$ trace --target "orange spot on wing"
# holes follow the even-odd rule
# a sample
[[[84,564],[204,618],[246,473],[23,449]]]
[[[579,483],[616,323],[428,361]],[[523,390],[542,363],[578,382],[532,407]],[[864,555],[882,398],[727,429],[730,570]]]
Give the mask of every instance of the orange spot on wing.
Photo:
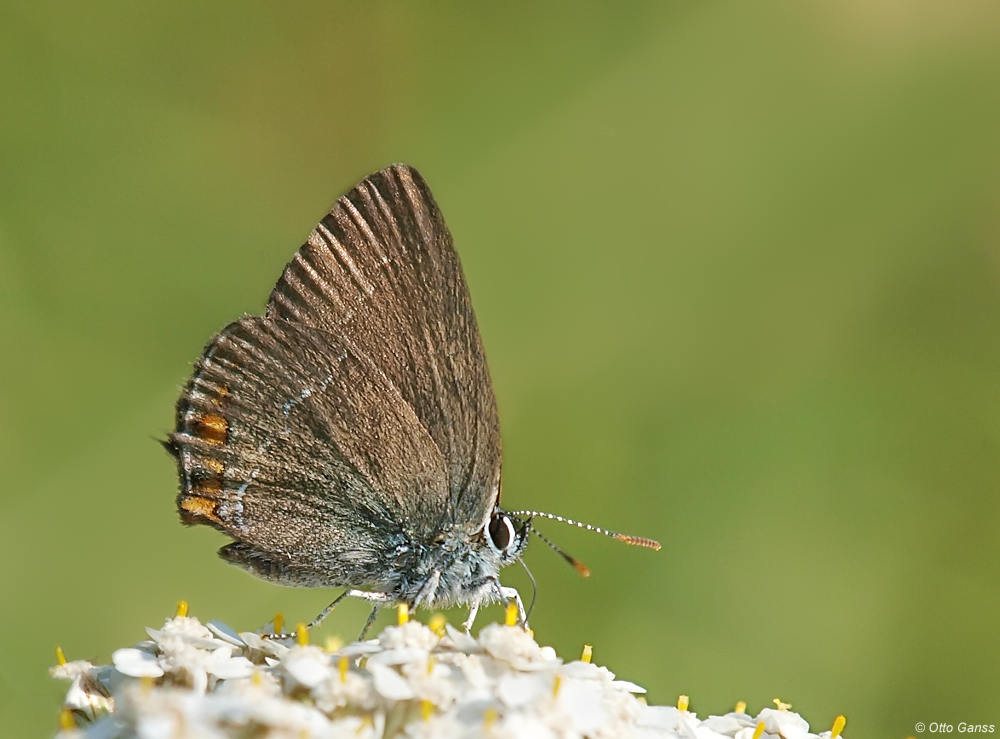
[[[216,496],[222,489],[222,483],[218,478],[212,477],[197,481],[193,487],[193,492],[197,494],[211,497]]]
[[[229,394],[229,388],[226,386],[219,386],[217,392],[217,397],[212,398],[212,403],[217,406],[221,406]]]
[[[228,422],[224,417],[216,414],[205,414],[193,424],[193,433],[202,440],[212,444],[222,445],[228,441],[228,431],[229,427]]]
[[[197,496],[183,497],[179,502],[179,506],[183,511],[196,516],[201,516],[217,523],[222,523],[221,519],[217,516],[215,512],[218,501],[209,498]]]
[[[224,464],[222,460],[209,457],[202,458],[202,463],[204,467],[217,474],[221,474],[224,470]]]

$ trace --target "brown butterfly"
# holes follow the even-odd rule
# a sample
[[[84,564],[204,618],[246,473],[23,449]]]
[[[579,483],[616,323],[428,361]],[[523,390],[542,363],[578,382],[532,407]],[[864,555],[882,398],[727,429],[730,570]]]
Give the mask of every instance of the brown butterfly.
[[[500,585],[499,570],[522,557],[533,516],[548,517],[605,533],[628,543],[659,549],[655,541],[605,531],[549,514],[501,509],[501,442],[496,402],[468,290],[448,229],[426,183],[413,167],[393,165],[366,178],[342,198],[315,228],[273,288],[264,316],[245,315],[216,334],[206,347],[176,406],[176,429],[165,444],[176,457],[180,479],[179,512],[184,523],[211,525],[236,540],[220,550],[220,556],[264,579],[291,586],[347,588],[311,625],[317,624],[346,596],[362,598],[375,604],[365,632],[383,605],[400,603],[433,609],[470,604],[469,629],[481,604],[498,601],[517,602],[522,621],[527,619],[517,590]],[[552,545],[585,575],[586,567]]]

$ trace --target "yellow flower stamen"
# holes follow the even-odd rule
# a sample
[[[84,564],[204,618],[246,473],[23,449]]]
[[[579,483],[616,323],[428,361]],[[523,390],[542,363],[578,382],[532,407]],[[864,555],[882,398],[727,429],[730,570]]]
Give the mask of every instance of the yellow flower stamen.
[[[251,680],[254,686],[259,686],[263,684],[263,671],[260,669],[254,669],[251,675]]]
[[[328,652],[335,652],[343,646],[344,642],[339,636],[331,635],[324,640],[324,650]]]
[[[283,633],[284,627],[284,617],[282,612],[276,612],[273,621],[273,629],[275,634],[279,634]]]
[[[187,601],[182,600],[178,601],[176,611],[176,617],[186,617],[189,609],[189,605]]]
[[[760,739],[764,732],[765,727],[765,723],[761,720],[756,726],[755,730],[753,734],[753,739]]]
[[[59,718],[60,729],[64,731],[69,731],[76,728],[76,723],[71,709],[67,708],[64,708],[60,711]]]
[[[61,646],[56,646],[55,650],[57,661],[60,666],[67,664],[67,660],[65,656],[64,652]]]
[[[369,714],[364,714],[362,718],[361,724],[356,732],[357,735],[359,735],[365,730],[369,728],[374,726],[374,721],[373,717]]]
[[[341,656],[338,661],[339,676],[341,683],[345,683],[347,678],[349,665],[349,659],[345,656]]]
[[[747,705],[744,701],[739,701],[736,705],[734,711],[737,713],[741,713],[745,714]]]
[[[498,717],[498,711],[494,708],[490,707],[485,710],[483,716],[483,720],[484,728],[490,729],[496,721]]]
[[[772,702],[774,703],[779,711],[787,711],[792,708],[792,704],[784,703],[778,698],[774,698]]]
[[[431,674],[436,664],[436,660],[434,656],[430,655],[427,662],[427,674]]]
[[[425,722],[429,719],[433,712],[434,708],[434,704],[430,701],[426,699],[422,699],[420,703],[420,709],[421,717]]]
[[[835,719],[831,731],[831,739],[838,739],[846,724],[846,717],[843,715],[838,715]]]
[[[677,707],[679,711],[688,711],[690,701],[689,696],[683,694],[678,696]]]
[[[296,627],[296,631],[297,641],[300,646],[307,646],[309,643],[308,629],[305,623],[299,623]]]
[[[581,656],[581,661],[587,663],[591,663],[592,659],[593,651],[592,645],[588,644],[584,644]]]
[[[409,606],[405,603],[400,603],[397,608],[397,617],[399,625],[403,625],[409,622],[410,619],[409,614]]]
[[[445,632],[445,627],[447,620],[443,614],[439,613],[436,613],[431,616],[428,626],[433,632],[439,636],[444,636]]]
[[[511,602],[506,605],[505,614],[505,624],[508,626],[515,626],[518,622],[518,610],[517,605],[513,602]]]
[[[552,693],[553,699],[557,696],[561,686],[562,681],[562,677],[560,675],[556,675],[554,680]]]

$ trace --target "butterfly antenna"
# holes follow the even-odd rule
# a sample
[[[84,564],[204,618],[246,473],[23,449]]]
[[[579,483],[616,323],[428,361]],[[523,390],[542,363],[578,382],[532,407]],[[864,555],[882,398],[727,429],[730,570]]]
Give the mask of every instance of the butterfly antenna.
[[[584,577],[590,577],[590,570],[584,563],[568,554],[557,545],[528,523],[527,525],[529,530],[536,535],[573,567]]]
[[[529,519],[536,516],[561,522],[611,537],[630,545],[651,549],[657,551],[661,549],[660,543],[652,539],[624,534],[615,532],[553,514],[534,511],[513,511],[510,515],[519,516],[525,516]],[[533,531],[576,567],[576,560],[567,555],[532,527]]]
[[[535,604],[538,590],[536,580],[528,567],[522,558],[518,558],[518,560],[526,572],[532,585],[533,591],[531,600],[525,616],[526,624],[529,620]]]

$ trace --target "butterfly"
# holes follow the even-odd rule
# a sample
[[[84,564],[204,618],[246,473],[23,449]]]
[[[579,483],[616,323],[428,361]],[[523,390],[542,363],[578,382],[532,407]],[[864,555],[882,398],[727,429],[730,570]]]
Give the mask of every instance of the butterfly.
[[[164,444],[176,458],[180,484],[177,506],[183,523],[211,525],[234,540],[219,551],[220,557],[266,580],[292,586],[347,589],[309,625],[317,625],[345,596],[366,599],[374,605],[362,636],[383,606],[393,604],[432,609],[469,605],[468,630],[483,603],[516,602],[522,623],[527,617],[518,591],[500,584],[500,569],[522,558],[535,515],[552,518],[608,534],[628,543],[659,549],[656,541],[619,534],[540,512],[504,510],[501,506],[501,440],[497,405],[469,293],[451,235],[424,179],[411,167],[397,163],[369,176],[337,201],[283,271],[261,316],[245,314],[211,338],[176,404],[176,427]],[[583,573],[587,568],[548,542]]]

